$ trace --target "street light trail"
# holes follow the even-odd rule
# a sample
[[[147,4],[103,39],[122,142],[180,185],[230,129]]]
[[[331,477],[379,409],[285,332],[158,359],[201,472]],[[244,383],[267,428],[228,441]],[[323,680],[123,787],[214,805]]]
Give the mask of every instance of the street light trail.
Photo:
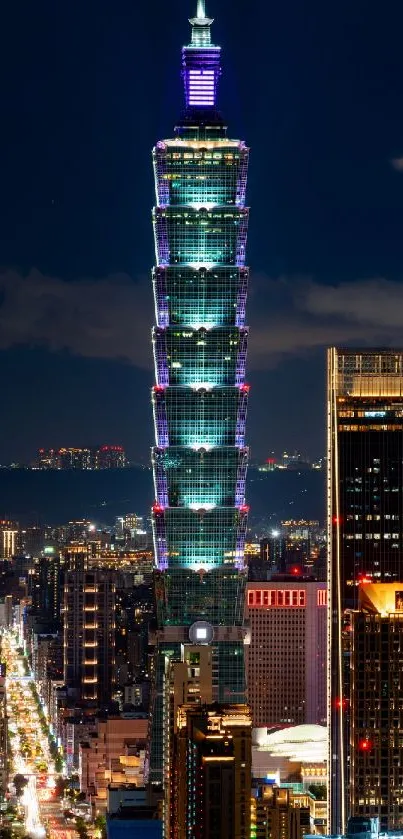
[[[22,775],[27,781],[20,800],[25,812],[25,828],[28,835],[34,839],[44,839],[46,831],[41,819],[40,804],[37,785],[37,776],[46,774],[38,769],[38,762],[45,763],[48,780],[55,775],[55,767],[50,752],[47,736],[43,733],[39,714],[30,687],[31,677],[25,673],[24,662],[18,650],[16,641],[12,631],[2,633],[2,653],[6,663],[6,677],[7,709],[9,724],[13,776]]]

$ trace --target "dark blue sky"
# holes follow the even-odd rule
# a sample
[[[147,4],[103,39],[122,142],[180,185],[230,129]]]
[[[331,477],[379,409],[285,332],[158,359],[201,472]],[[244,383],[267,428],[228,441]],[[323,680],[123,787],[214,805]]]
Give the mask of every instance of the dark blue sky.
[[[149,271],[154,259],[150,212],[154,197],[150,151],[156,139],[170,135],[181,110],[180,46],[188,40],[192,2],[136,3],[132,0],[16,2],[3,9],[0,79],[1,122],[0,347],[2,366],[2,426],[0,463],[15,458],[28,459],[39,445],[122,442],[134,458],[147,461],[152,432],[149,391],[152,380],[149,329],[153,317]],[[402,56],[403,4],[398,0],[377,4],[362,0],[341,0],[336,4],[305,0],[277,3],[206,0],[214,18],[214,39],[223,46],[223,74],[220,103],[234,137],[242,137],[252,146],[248,196],[251,207],[248,260],[252,270],[249,321],[251,328],[249,437],[255,457],[292,445],[319,456],[324,446],[324,348],[326,343],[403,344],[403,61]]]

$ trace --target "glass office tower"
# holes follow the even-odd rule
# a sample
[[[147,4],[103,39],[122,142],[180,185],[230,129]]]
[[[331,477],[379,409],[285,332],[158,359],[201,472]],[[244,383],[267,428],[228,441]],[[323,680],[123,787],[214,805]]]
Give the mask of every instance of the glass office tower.
[[[402,739],[403,721],[402,689],[403,685],[403,588],[401,582],[378,583],[364,581],[359,587],[359,609],[352,614],[351,689],[351,715],[350,760],[351,766],[349,790],[350,812],[352,816],[360,819],[379,818],[380,831],[401,831],[403,819],[403,743]]]
[[[198,0],[196,17],[191,20],[191,43],[182,49],[182,73],[186,106],[172,138],[158,142],[153,152],[156,198],[153,214],[156,257],[153,279],[156,323],[153,332],[156,383],[152,395],[156,443],[152,455],[156,501],[153,510],[158,625],[155,687],[152,706],[152,738],[149,780],[161,780],[162,760],[163,667],[166,656],[180,658],[180,646],[185,642],[212,644],[214,701],[240,703],[245,702],[245,686],[242,624],[245,581],[244,546],[248,509],[244,500],[247,463],[245,424],[249,388],[245,381],[247,338],[245,313],[248,273],[245,263],[248,210],[245,206],[248,150],[243,141],[231,140],[216,105],[217,87],[221,72],[220,47],[211,44],[211,19],[206,16],[203,0]]]
[[[353,735],[350,729],[351,675],[351,647],[353,610],[358,608],[359,587],[364,581],[376,583],[402,581],[403,517],[402,495],[403,481],[403,350],[364,350],[331,348],[328,353],[328,475],[329,615],[328,696],[329,747],[329,834],[344,833],[349,814],[348,791],[350,784],[350,745]],[[385,743],[385,753],[372,754],[373,760],[387,760],[388,752]]]

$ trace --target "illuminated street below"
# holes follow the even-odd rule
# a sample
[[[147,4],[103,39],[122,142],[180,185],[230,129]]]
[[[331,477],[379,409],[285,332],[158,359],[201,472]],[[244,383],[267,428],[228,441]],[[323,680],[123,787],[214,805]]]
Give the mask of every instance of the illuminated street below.
[[[26,673],[27,664],[13,632],[9,631],[2,634],[2,657],[6,665],[6,679],[7,705],[11,768],[9,782],[10,792],[13,792],[15,776],[21,775],[27,781],[19,798],[24,813],[25,831],[33,839],[43,839],[47,836],[53,839],[72,839],[76,832],[65,827],[59,804],[55,798],[55,765],[50,752],[48,736],[44,731],[42,722],[33,690],[33,677]],[[46,708],[43,709],[46,718]]]

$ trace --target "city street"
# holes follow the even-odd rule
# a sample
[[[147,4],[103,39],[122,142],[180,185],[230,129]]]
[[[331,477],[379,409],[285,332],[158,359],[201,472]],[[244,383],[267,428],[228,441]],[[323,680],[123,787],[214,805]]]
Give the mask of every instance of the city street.
[[[56,777],[55,764],[50,751],[48,736],[44,728],[37,699],[32,689],[32,677],[26,673],[27,666],[14,634],[8,631],[2,635],[2,658],[6,665],[6,682],[8,723],[11,770],[9,779],[10,793],[18,792],[19,782],[22,788],[22,794],[18,797],[23,813],[26,833],[34,839],[43,839],[47,836],[57,839],[72,839],[76,832],[65,825],[60,803],[55,796]]]

